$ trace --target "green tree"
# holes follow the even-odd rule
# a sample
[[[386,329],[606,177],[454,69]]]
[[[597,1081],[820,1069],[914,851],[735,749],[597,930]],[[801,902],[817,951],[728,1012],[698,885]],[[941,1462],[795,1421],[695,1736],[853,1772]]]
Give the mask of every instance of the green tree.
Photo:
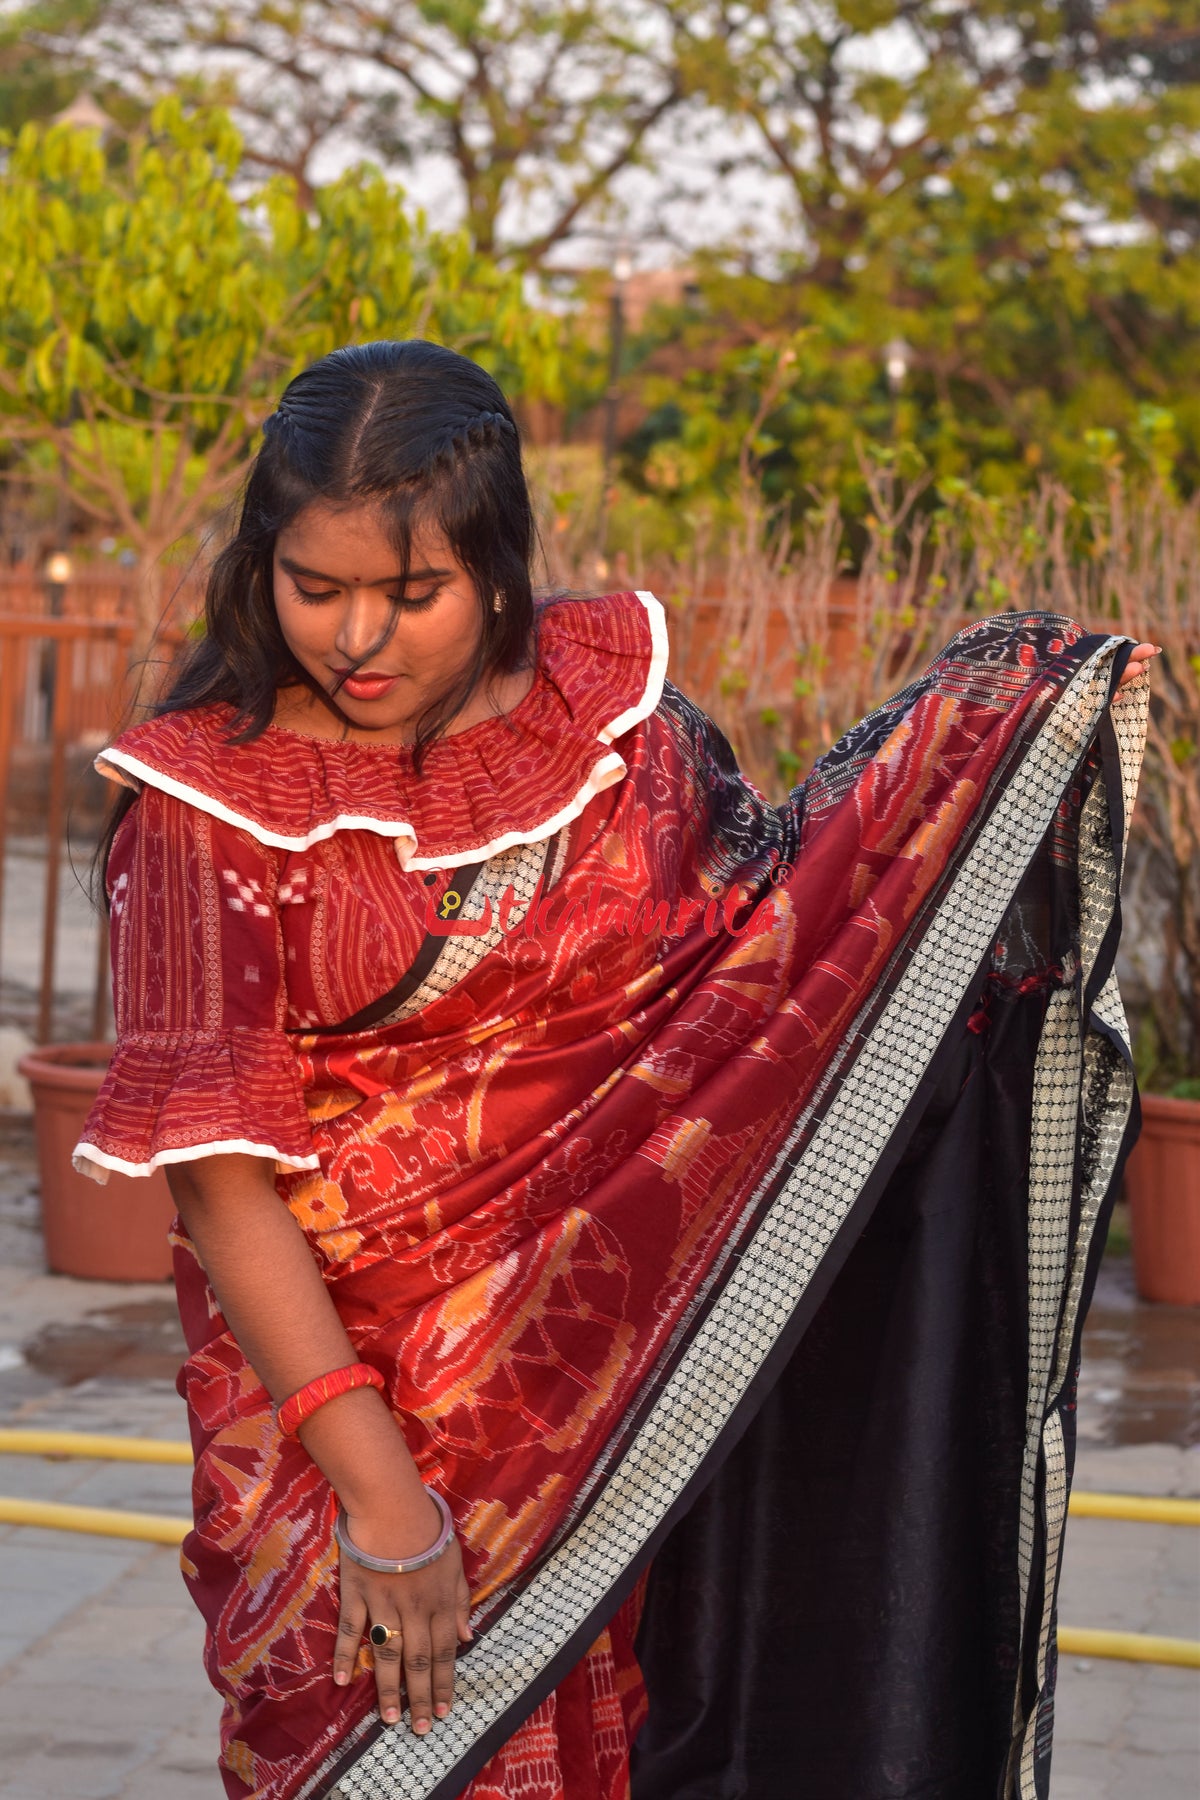
[[[30,120],[46,120],[69,105],[93,74],[91,59],[83,48],[83,39],[101,20],[104,0],[42,0],[33,6],[0,6],[0,128],[14,130]]]
[[[643,156],[648,134],[682,98],[670,51],[670,36],[655,8],[632,0],[387,0],[219,0],[106,0],[101,26],[87,40],[88,53],[132,88],[178,85],[226,104],[244,130],[254,167],[288,172],[302,188],[311,185],[321,158],[352,145],[397,166],[431,158],[449,174],[474,245],[487,254],[506,248],[532,264],[598,215],[615,177]]]
[[[123,146],[119,166],[107,161],[95,132],[28,126],[7,143],[8,169],[0,197],[0,437],[17,467],[65,490],[80,513],[125,539],[139,557],[138,648],[147,648],[160,618],[160,562],[167,548],[202,529],[237,486],[259,441],[260,424],[283,383],[304,363],[346,341],[417,334],[451,344],[493,369],[511,394],[537,396],[556,392],[559,327],[526,307],[519,280],[471,248],[463,235],[431,233],[408,214],[402,193],[371,170],[351,172],[302,203],[294,184],[280,177],[248,193],[239,178],[241,139],[222,114],[187,116],[173,99],[157,106],[149,129]]]
[[[736,480],[734,447],[758,406],[757,366],[791,345],[797,372],[767,423],[763,473],[770,492],[798,495],[836,471],[853,487],[857,441],[911,442],[940,478],[977,478],[989,492],[1011,491],[1048,471],[1087,485],[1108,432],[1132,465],[1170,466],[1187,486],[1200,477],[1200,385],[1197,381],[1200,223],[1200,0],[1033,0],[1017,10],[999,0],[615,0],[353,0],[96,0],[102,22],[89,32],[58,35],[134,96],[168,80],[228,96],[259,168],[286,169],[304,192],[319,161],[360,142],[386,159],[447,171],[475,247],[542,268],[576,235],[616,226],[637,163],[664,198],[693,184],[729,198],[724,232],[701,258],[705,311],[662,316],[630,351],[650,416],[627,462],[645,485],[681,495]],[[887,345],[903,347],[904,380],[889,384],[884,366]],[[603,355],[589,369],[594,390],[604,387]],[[687,139],[688,158],[672,158],[671,134]]]
[[[798,375],[768,423],[767,479],[786,492],[855,466],[854,439],[911,440],[941,477],[971,475],[994,492],[1013,488],[1049,469],[1086,483],[1094,457],[1093,432],[1115,432],[1129,457],[1153,464],[1172,442],[1178,471],[1192,484],[1200,473],[1200,9],[1194,4],[1066,7],[1038,0],[1017,11],[997,0],[837,0],[680,0],[676,46],[684,83],[752,132],[743,154],[788,192],[793,209],[792,245],[772,269],[747,272],[716,254],[704,273],[705,316],[673,315],[643,343],[646,400],[657,411],[638,448],[645,477],[716,479],[710,449],[726,426],[754,413],[755,366],[772,348],[795,347]],[[891,389],[884,369],[887,346],[896,346]]]

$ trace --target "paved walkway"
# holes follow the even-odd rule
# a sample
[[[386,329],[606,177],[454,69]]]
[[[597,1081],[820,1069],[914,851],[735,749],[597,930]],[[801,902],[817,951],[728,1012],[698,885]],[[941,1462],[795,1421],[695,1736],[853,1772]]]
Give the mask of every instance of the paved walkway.
[[[14,1800],[218,1800],[222,1792],[214,1761],[219,1706],[202,1670],[202,1624],[182,1586],[176,1549],[9,1526],[0,1530],[0,1796]],[[187,1440],[185,1415],[172,1378],[182,1351],[171,1286],[116,1286],[48,1276],[42,1271],[31,1155],[21,1133],[0,1141],[0,1421],[6,1425],[106,1432]],[[186,1516],[189,1509],[189,1470],[173,1467],[0,1456],[0,1493]]]
[[[1195,1800],[1200,1791],[1200,1671],[1066,1656],[1060,1665],[1051,1800]],[[1072,1519],[1068,1527],[1060,1605],[1061,1623],[1200,1639],[1200,1530],[1090,1519]],[[1075,1480],[1079,1489],[1131,1493],[1200,1495],[1200,1452],[1167,1445],[1143,1445],[1121,1448],[1081,1448]]]
[[[0,1800],[221,1800],[215,1761],[217,1704],[201,1668],[201,1625],[181,1585],[175,1550],[12,1527],[0,1529]],[[171,1379],[182,1350],[169,1286],[114,1287],[47,1276],[41,1269],[31,1149],[21,1133],[0,1140],[0,1423],[184,1439],[186,1422]],[[1200,1787],[1200,1673],[1066,1658],[1061,1673],[1052,1800],[1195,1800]],[[1068,1534],[1061,1614],[1068,1623],[1200,1638],[1200,1531],[1075,1519]],[[1181,1443],[1111,1443],[1113,1420],[1124,1417],[1112,1319],[1137,1318],[1124,1269],[1109,1268],[1097,1313],[1108,1336],[1091,1360],[1081,1403],[1080,1487],[1133,1492],[1200,1495],[1200,1452]],[[144,1465],[82,1463],[0,1456],[0,1492],[175,1514],[188,1511],[188,1470]],[[1156,1408],[1147,1379],[1140,1417],[1190,1419],[1197,1386],[1185,1322],[1156,1349],[1159,1382],[1176,1410]]]

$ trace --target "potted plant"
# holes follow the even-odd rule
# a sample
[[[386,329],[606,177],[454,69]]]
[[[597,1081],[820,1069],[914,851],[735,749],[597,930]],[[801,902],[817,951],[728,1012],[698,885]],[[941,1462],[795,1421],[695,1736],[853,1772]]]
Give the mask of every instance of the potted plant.
[[[166,1234],[175,1210],[162,1169],[157,1169],[148,1177],[132,1177],[113,1170],[103,1188],[74,1169],[70,1158],[109,1064],[111,1043],[65,1043],[37,1048],[22,1058],[18,1066],[32,1091],[41,1186],[41,1213],[48,1269],[87,1280],[152,1281],[170,1278],[172,1260]]]
[[[1125,969],[1135,977],[1131,986],[1143,1125],[1126,1173],[1136,1286],[1143,1299],[1200,1305],[1200,533],[1195,505],[1183,506],[1161,491],[1143,500],[1143,517],[1129,523],[1121,560],[1126,578],[1123,610],[1130,629],[1162,645],[1165,655],[1154,664],[1147,752],[1131,833],[1126,911],[1137,923],[1126,934]]]
[[[1164,1094],[1148,1093],[1142,1096],[1142,1134],[1129,1160],[1125,1181],[1130,1203],[1135,1277],[1138,1292],[1146,1300],[1200,1305],[1200,1081],[1186,1081]]]

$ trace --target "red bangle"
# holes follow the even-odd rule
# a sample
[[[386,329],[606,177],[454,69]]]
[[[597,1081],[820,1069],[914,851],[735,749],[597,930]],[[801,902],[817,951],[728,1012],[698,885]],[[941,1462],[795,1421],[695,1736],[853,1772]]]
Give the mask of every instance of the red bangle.
[[[360,1362],[333,1371],[313,1380],[283,1401],[276,1410],[276,1421],[282,1436],[293,1436],[301,1425],[327,1402],[355,1389],[369,1386],[382,1391],[386,1385],[379,1371]]]

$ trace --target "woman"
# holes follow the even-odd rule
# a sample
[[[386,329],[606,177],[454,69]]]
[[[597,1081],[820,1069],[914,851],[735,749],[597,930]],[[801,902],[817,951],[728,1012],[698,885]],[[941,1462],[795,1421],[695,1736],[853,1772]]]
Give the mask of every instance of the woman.
[[[221,1772],[235,1800],[407,1795],[497,1800],[619,1800],[646,1702],[634,1641],[640,1613],[652,1707],[633,1792],[653,1796],[793,1795],[798,1765],[819,1795],[978,1795],[1010,1779],[1044,1792],[1056,1560],[1070,1451],[1064,1437],[1083,1300],[1135,1103],[1111,970],[1123,812],[1109,694],[1154,652],[1041,615],[971,626],[898,701],[862,722],[777,809],[741,778],[721,733],[667,681],[663,609],[647,593],[533,604],[533,531],[514,421],[492,379],[450,351],[410,341],[336,351],[294,379],[267,428],[235,536],[213,567],[204,637],[155,719],[124,733],[98,766],[131,789],[108,854],[118,1028],[117,1053],[75,1155],[87,1172],[167,1170],[180,1215],[174,1241],[197,1475],[183,1570],[207,1623],[207,1670],[225,1700]],[[990,1309],[965,1335],[978,1349],[963,1388],[922,1411],[904,1385],[958,1355],[977,1289]],[[936,1460],[951,1442],[961,1492],[936,1508],[904,1459]],[[809,1708],[801,1682],[833,1660],[838,1692]],[[907,1638],[916,1614],[931,1655],[924,1695]],[[934,1596],[918,1593],[934,1545],[948,1543]],[[969,1196],[954,1191],[964,1149],[982,1163]],[[995,1170],[1008,1171],[1000,1221],[985,1194]],[[854,1445],[884,1447],[864,1485]],[[963,1402],[989,1421],[967,1446]],[[942,1259],[931,1286],[918,1240]]]

